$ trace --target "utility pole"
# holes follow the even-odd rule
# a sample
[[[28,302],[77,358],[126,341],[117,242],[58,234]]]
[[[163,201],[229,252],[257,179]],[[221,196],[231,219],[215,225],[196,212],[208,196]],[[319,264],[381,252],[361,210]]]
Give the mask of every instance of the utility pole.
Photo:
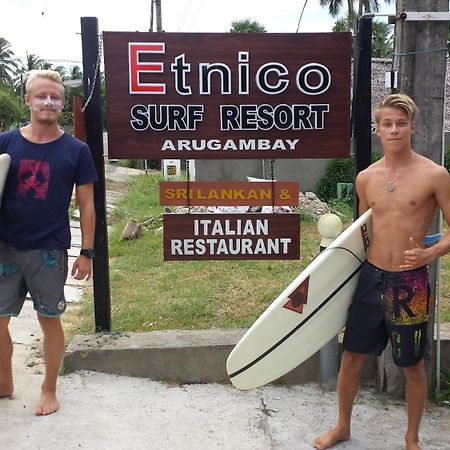
[[[448,17],[441,14],[411,14],[415,12],[449,12],[449,0],[396,0],[396,21],[394,59],[394,67],[398,72],[398,90],[412,96],[420,111],[416,120],[417,130],[413,137],[412,148],[418,153],[425,156],[438,164],[442,164],[446,64],[448,24]],[[430,266],[430,284],[432,291],[429,314],[428,343],[425,358],[429,388],[432,384],[432,377],[435,367],[434,328],[434,315],[438,275],[435,263]],[[380,388],[394,396],[403,394],[404,382],[399,370],[393,364],[389,350],[382,355],[379,367]],[[435,214],[428,234],[436,234],[440,232],[440,215]]]
[[[154,0],[151,0],[150,20],[150,25],[149,32],[153,32],[154,14]]]
[[[163,32],[162,25],[162,17],[161,4],[161,0],[151,0],[150,24],[149,32],[154,32],[154,27],[155,9],[156,11],[156,32]],[[157,161],[153,161],[153,165],[159,169],[161,169],[161,160]],[[145,172],[147,175],[148,167],[148,160],[144,158],[144,164]]]
[[[151,0],[150,22],[150,25],[149,32],[153,32],[154,31],[153,27],[155,14],[154,15],[155,8],[156,10],[156,32],[161,32],[163,31],[162,26],[162,17],[161,4],[161,0]]]
[[[156,30],[157,32],[161,32],[163,31],[162,26],[162,17],[161,4],[161,0],[155,0],[156,18]]]

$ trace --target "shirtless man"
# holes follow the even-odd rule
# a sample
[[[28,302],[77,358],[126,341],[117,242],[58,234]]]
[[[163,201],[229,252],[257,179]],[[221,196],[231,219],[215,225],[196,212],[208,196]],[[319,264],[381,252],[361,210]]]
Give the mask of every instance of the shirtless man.
[[[321,450],[332,447],[336,442],[350,439],[350,425],[353,402],[359,388],[360,374],[366,355],[374,353],[380,356],[389,338],[393,347],[394,363],[403,369],[406,380],[406,394],[408,423],[405,438],[407,450],[419,449],[419,427],[427,396],[427,383],[423,358],[425,349],[429,300],[427,265],[450,251],[450,233],[446,234],[440,242],[429,248],[423,248],[423,242],[437,206],[441,209],[447,223],[450,223],[450,176],[445,168],[414,152],[411,146],[411,138],[415,130],[415,115],[418,110],[411,98],[403,94],[392,94],[385,98],[375,109],[376,131],[384,149],[384,157],[359,174],[356,179],[356,187],[360,202],[360,214],[372,207],[373,215],[373,239],[368,258],[361,271],[360,281],[351,304],[344,339],[344,348],[338,380],[338,421],[334,428],[314,440],[314,447]]]
[[[73,265],[72,276],[79,280],[91,277],[95,221],[95,213],[93,197],[93,183],[97,178],[94,164],[88,146],[63,131],[57,124],[64,105],[64,89],[61,77],[57,72],[49,70],[31,71],[27,79],[25,100],[31,112],[31,123],[23,127],[0,134],[0,153],[8,153],[11,157],[11,164],[6,182],[0,209],[0,397],[11,397],[14,389],[12,369],[13,346],[8,327],[11,316],[18,316],[22,308],[27,292],[30,293],[44,337],[45,374],[39,402],[35,411],[36,415],[48,415],[58,410],[59,404],[56,394],[56,386],[59,369],[64,351],[64,335],[60,317],[66,309],[64,286],[68,269],[67,250],[70,246],[70,230],[68,214],[73,188],[76,184],[76,196],[80,211],[80,221],[82,236],[82,250]]]

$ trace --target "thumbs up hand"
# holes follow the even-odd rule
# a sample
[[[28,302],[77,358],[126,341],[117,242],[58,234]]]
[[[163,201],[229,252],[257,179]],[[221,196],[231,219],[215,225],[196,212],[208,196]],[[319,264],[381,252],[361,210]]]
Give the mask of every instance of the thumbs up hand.
[[[404,264],[399,265],[400,270],[410,270],[421,267],[431,262],[430,254],[428,250],[423,248],[417,243],[413,237],[409,237],[409,242],[410,248],[404,252]]]

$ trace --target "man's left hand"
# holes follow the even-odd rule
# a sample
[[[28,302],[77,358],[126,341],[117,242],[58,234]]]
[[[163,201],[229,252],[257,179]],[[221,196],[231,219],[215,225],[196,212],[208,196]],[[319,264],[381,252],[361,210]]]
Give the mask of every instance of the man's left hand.
[[[85,280],[83,279],[89,280],[92,274],[92,260],[84,256],[78,256],[73,265],[71,273],[71,276],[77,280]]]
[[[424,266],[432,261],[432,257],[430,255],[429,249],[423,248],[414,240],[411,236],[409,239],[410,249],[404,252],[404,264],[399,265],[400,270],[410,270],[418,268]]]

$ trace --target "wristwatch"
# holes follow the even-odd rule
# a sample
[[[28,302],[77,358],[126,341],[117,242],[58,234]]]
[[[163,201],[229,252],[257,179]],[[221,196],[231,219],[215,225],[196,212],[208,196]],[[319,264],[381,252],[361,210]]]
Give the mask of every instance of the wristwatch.
[[[95,250],[92,248],[88,248],[84,249],[81,249],[80,251],[80,255],[82,255],[90,259],[93,259],[95,256]]]

